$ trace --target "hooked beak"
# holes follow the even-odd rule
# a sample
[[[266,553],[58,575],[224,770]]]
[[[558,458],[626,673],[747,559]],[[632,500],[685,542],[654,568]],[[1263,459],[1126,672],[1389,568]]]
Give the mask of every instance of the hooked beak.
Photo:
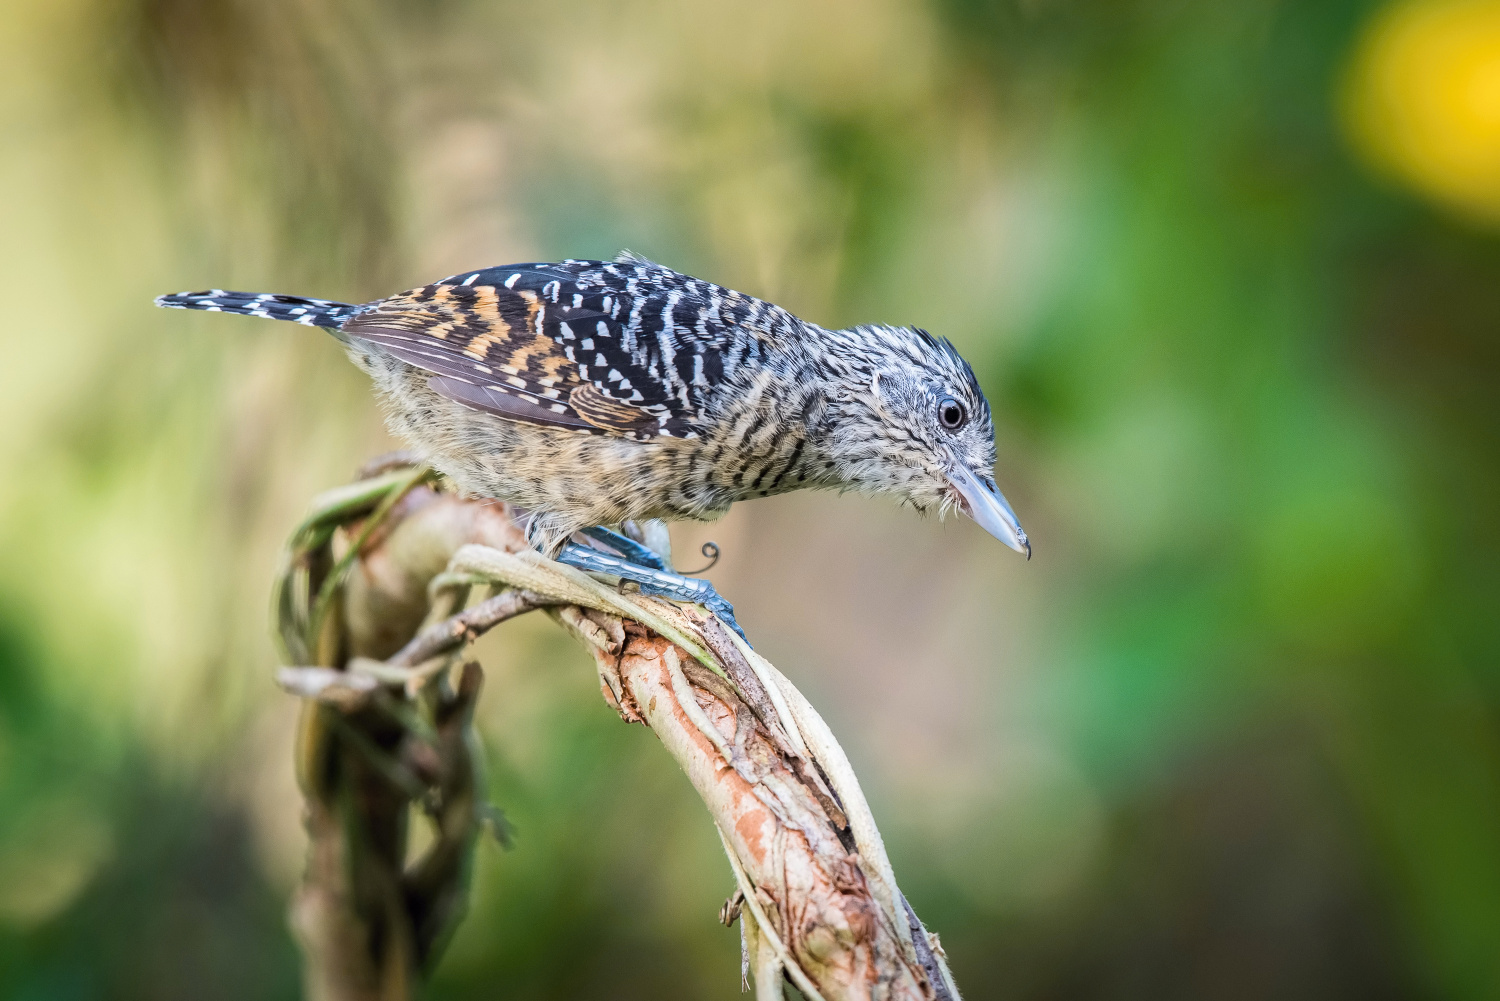
[[[1028,539],[1011,507],[991,480],[982,480],[962,464],[956,464],[949,474],[950,483],[958,495],[965,510],[981,527],[1014,550],[1025,554],[1029,561],[1031,555],[1031,547]]]

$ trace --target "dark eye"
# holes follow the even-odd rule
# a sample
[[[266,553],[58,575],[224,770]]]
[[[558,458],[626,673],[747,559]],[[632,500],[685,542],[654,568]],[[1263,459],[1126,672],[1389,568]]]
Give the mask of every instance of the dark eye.
[[[960,402],[951,397],[945,397],[938,402],[938,415],[941,423],[946,429],[956,430],[962,427],[966,421],[967,415],[965,408]]]

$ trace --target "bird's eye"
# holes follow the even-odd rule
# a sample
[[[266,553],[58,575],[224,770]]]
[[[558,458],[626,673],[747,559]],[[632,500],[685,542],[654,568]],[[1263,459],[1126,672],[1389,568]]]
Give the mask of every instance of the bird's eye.
[[[957,430],[963,426],[967,417],[966,410],[960,402],[951,397],[945,397],[938,403],[938,415],[941,423],[947,430]]]

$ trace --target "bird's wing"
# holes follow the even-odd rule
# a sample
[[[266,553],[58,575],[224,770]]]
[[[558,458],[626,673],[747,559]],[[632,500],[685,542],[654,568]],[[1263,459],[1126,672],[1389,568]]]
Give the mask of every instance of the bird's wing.
[[[430,384],[439,394],[513,420],[637,438],[696,437],[701,431],[707,392],[738,365],[762,353],[761,341],[742,329],[758,301],[644,262],[567,261],[560,264],[522,264],[464,274],[374,303],[343,325],[345,334],[381,345],[403,361],[433,374]]]
[[[535,289],[474,282],[468,285],[437,283],[381,300],[350,320],[343,329],[347,335],[377,344],[405,362],[432,374],[429,385],[443,396],[505,418],[540,425],[647,439],[660,433],[656,417],[644,408],[628,405],[604,408],[590,405],[597,392],[588,392],[591,374],[560,335],[574,323],[595,323],[592,311],[567,309],[545,301]]]

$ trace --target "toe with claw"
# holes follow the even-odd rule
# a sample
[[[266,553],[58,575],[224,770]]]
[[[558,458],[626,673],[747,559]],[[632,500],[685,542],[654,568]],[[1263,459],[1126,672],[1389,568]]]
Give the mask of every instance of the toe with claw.
[[[615,555],[594,547],[568,542],[557,557],[558,561],[589,573],[608,576],[635,583],[643,594],[662,597],[672,600],[700,604],[727,624],[743,639],[748,640],[736,620],[732,607],[706,579],[687,577],[673,572],[654,551],[619,534],[602,528],[585,530],[582,534],[622,555]]]

